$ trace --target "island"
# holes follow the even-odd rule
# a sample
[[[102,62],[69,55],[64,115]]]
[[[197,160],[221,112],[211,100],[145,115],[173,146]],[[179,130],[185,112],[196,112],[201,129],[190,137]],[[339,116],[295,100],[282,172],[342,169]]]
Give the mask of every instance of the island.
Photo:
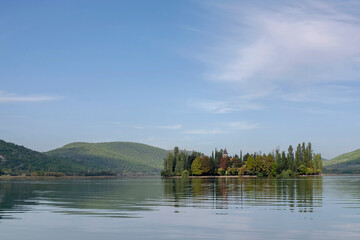
[[[161,172],[161,176],[166,177],[183,176],[181,177],[194,176],[246,176],[269,177],[285,177],[305,175],[320,175],[322,172],[322,159],[320,153],[313,153],[311,142],[307,143],[303,142],[302,144],[299,143],[295,152],[291,144],[288,148],[288,151],[280,151],[279,147],[271,153],[265,154],[259,152],[243,154],[240,149],[239,155],[230,156],[226,149],[214,150],[210,157],[198,152],[194,151],[190,153],[185,150],[180,151],[178,147],[174,148],[173,152],[169,152],[164,159],[163,168]]]

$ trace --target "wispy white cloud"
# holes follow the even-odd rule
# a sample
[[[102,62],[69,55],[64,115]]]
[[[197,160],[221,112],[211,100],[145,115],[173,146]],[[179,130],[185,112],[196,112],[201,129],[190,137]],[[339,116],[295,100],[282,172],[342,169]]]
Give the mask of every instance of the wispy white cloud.
[[[251,8],[241,3],[221,3],[215,4],[215,11],[225,14],[224,27],[228,31],[215,40],[214,47],[205,54],[204,60],[209,67],[207,75],[211,80],[231,82],[240,86],[244,93],[250,96],[259,91],[271,90],[272,96],[276,93],[285,100],[294,101],[301,101],[311,99],[315,101],[323,101],[329,99],[337,103],[339,99],[357,97],[347,95],[346,91],[342,91],[335,96],[333,91],[326,91],[320,99],[308,89],[314,88],[323,89],[327,84],[340,86],[345,84],[359,81],[360,73],[360,16],[343,11],[341,2],[337,5],[332,5],[327,2],[315,1],[304,1],[282,5],[271,4],[271,7]],[[229,111],[233,109],[222,107],[219,111]],[[269,97],[269,94],[262,97]]]
[[[7,93],[3,91],[0,91],[0,103],[22,102],[33,102],[50,101],[60,99],[60,97],[56,96],[49,96],[31,95],[21,95],[17,94]]]
[[[194,130],[189,130],[185,131],[186,134],[199,135],[209,135],[222,134],[226,133],[226,131],[219,129],[198,129]]]
[[[349,102],[359,101],[358,97],[360,93],[360,89],[353,87],[341,85],[326,85],[322,84],[322,85],[313,86],[309,87],[303,87],[301,91],[293,91],[285,93],[285,92],[278,95],[285,100],[296,102],[312,102],[326,104],[348,103]]]
[[[209,135],[222,134],[231,133],[235,131],[236,130],[251,130],[253,129],[262,128],[263,126],[257,123],[246,121],[238,121],[234,122],[231,122],[221,123],[217,125],[221,127],[220,128],[208,129],[200,129],[188,130],[184,132],[185,134],[200,135]]]
[[[335,110],[331,109],[331,105],[330,108],[325,108],[322,106],[318,107],[306,106],[300,107],[296,107],[290,106],[292,107],[285,107],[284,109],[287,111],[293,111],[300,112],[312,115],[339,115],[344,113],[340,110]]]
[[[175,125],[171,125],[157,126],[156,128],[162,129],[173,130],[177,130],[183,127],[182,126],[181,124],[177,124]]]
[[[250,122],[244,121],[239,121],[235,122],[230,122],[225,124],[225,126],[232,128],[230,129],[241,130],[250,130],[260,128],[264,127],[263,126],[257,123]]]
[[[220,101],[216,100],[193,100],[189,101],[191,106],[195,107],[196,108],[201,109],[207,112],[217,114],[222,114],[240,111],[247,110],[258,110],[262,108],[263,107],[259,104],[248,101],[244,99],[234,98],[230,100],[224,100]]]
[[[182,128],[182,125],[181,124],[177,124],[175,125],[170,125],[154,126],[147,126],[137,125],[133,126],[133,128],[141,130],[144,129],[162,129],[173,130],[177,130]]]

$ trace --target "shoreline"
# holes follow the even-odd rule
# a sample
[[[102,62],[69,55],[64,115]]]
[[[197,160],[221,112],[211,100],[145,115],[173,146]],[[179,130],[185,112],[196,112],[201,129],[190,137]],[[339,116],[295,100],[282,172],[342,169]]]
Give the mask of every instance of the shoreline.
[[[186,178],[198,178],[202,179],[219,178],[278,178],[276,177],[259,177],[255,175],[244,175],[240,176],[233,175],[229,176],[189,176]],[[319,177],[328,176],[323,174],[322,174],[320,175],[300,175],[295,177]],[[182,178],[182,176],[173,176],[169,177],[166,177],[170,179],[172,178],[176,179],[178,178]],[[288,177],[291,178],[295,178],[293,177]],[[340,176],[340,175],[341,174],[337,175]],[[353,175],[355,175],[354,173]]]
[[[16,176],[4,175],[0,175],[0,180],[13,180],[17,179],[22,180],[51,180],[55,179],[59,180],[68,179],[103,179],[132,178],[148,178],[159,177],[160,179],[160,176],[156,175],[152,175],[132,176],[84,176],[62,176],[58,177],[54,176],[24,176],[26,175]]]
[[[161,176],[157,175],[145,175],[137,176],[133,175],[123,176],[62,176],[58,177],[54,176],[27,176],[23,175],[19,176],[1,175],[0,176],[0,180],[53,180],[76,179],[109,179],[132,178],[162,178]],[[200,179],[223,178],[270,178],[268,177],[259,177],[255,175],[247,175],[239,176],[241,177],[234,175],[230,176],[189,176],[186,178],[190,178],[194,179],[198,178]],[[359,176],[360,174],[322,174],[318,175],[300,175],[295,177],[301,177],[303,178],[308,177],[312,177],[335,176]],[[173,176],[169,177],[166,178],[170,179],[180,179],[183,177],[181,176]],[[295,178],[293,177],[288,177],[291,178]],[[271,178],[275,178],[277,177],[273,177]]]
[[[189,176],[186,178],[200,178],[204,179],[215,178],[238,178],[240,177],[239,176],[233,175],[231,176]],[[242,176],[239,178],[252,178],[256,178],[258,176],[252,175],[248,175],[246,176]],[[167,177],[170,178],[182,178],[182,176],[170,176],[172,177]]]

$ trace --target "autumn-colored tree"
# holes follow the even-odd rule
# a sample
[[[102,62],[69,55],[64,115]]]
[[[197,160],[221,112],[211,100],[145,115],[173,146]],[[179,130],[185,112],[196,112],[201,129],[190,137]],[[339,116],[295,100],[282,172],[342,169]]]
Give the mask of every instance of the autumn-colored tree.
[[[205,156],[204,156],[200,158],[201,168],[203,174],[208,174],[210,172],[211,168],[211,163],[209,157]]]
[[[220,167],[225,170],[226,168],[227,170],[227,158],[226,157],[222,157],[220,161]]]
[[[206,156],[202,156],[204,157],[196,157],[191,166],[191,170],[193,175],[201,175],[209,173],[209,172],[211,168],[210,159]]]
[[[201,159],[200,157],[196,157],[194,161],[192,163],[191,167],[191,171],[193,175],[202,175],[201,164],[200,159]]]

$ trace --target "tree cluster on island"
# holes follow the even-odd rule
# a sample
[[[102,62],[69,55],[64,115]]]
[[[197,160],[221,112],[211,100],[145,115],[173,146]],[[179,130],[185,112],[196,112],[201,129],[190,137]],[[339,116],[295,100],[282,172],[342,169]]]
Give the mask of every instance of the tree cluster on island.
[[[313,153],[312,146],[310,142],[306,145],[304,141],[302,144],[299,143],[295,152],[291,144],[288,148],[288,151],[282,151],[278,148],[270,154],[263,154],[260,152],[251,154],[247,153],[243,155],[241,150],[239,155],[229,156],[226,149],[212,151],[210,158],[199,152],[193,151],[190,155],[185,151],[180,151],[178,147],[175,147],[173,152],[169,152],[164,160],[164,167],[161,173],[162,177],[181,176],[185,177],[190,175],[195,176],[208,176],[237,175],[239,176],[246,175],[282,177],[305,175],[317,175],[322,173],[322,160],[320,153]]]

